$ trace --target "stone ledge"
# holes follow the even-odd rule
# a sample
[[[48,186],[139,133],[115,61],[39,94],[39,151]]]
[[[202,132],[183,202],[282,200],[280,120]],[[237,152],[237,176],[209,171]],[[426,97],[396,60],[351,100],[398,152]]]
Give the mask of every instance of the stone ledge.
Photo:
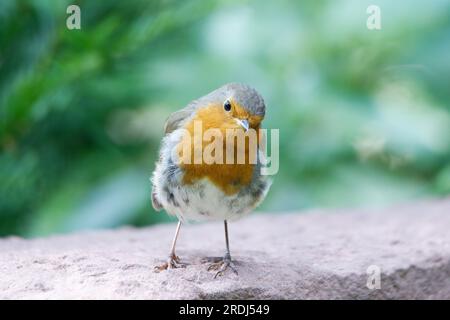
[[[161,225],[144,229],[124,228],[112,231],[98,231],[30,240],[8,238],[0,240],[0,299],[237,299],[425,299],[450,298],[450,198],[446,199],[407,205],[382,210],[362,211],[316,211],[303,214],[285,214],[279,215],[255,214],[243,220],[230,223],[231,250],[239,271],[239,276],[229,273],[219,279],[213,279],[214,273],[206,271],[207,266],[200,263],[199,258],[209,255],[222,255],[224,246],[222,223],[183,226],[177,253],[192,264],[186,268],[154,273],[152,268],[166,257],[175,225]],[[381,268],[381,289],[369,290],[366,285],[368,277],[367,268],[373,264]]]

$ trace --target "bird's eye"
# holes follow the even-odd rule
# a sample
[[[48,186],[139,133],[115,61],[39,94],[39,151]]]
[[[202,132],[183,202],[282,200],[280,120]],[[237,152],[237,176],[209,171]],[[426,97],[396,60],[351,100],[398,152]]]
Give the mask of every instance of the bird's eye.
[[[224,110],[226,111],[230,111],[232,107],[230,101],[228,100],[227,99],[224,103]]]

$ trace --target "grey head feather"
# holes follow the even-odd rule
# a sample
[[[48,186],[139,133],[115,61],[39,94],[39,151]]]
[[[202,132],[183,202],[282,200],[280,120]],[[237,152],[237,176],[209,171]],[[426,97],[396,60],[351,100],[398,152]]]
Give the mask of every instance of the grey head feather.
[[[167,134],[183,126],[194,115],[198,108],[200,108],[212,103],[222,103],[227,99],[231,98],[247,110],[250,114],[254,115],[265,116],[265,104],[261,95],[253,88],[247,85],[238,83],[229,83],[204,96],[191,102],[184,108],[171,114],[167,120],[164,129],[166,134]]]

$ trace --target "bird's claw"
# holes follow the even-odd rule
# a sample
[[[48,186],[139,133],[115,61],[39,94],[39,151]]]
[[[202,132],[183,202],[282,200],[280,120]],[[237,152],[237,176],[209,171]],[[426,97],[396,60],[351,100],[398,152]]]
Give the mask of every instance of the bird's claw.
[[[184,268],[186,267],[186,264],[180,262],[180,258],[174,254],[172,254],[171,256],[170,254],[168,261],[159,266],[155,266],[154,270],[156,271],[154,272],[161,272],[161,271],[169,269]]]
[[[213,260],[215,261],[209,265],[207,270],[210,271],[214,270],[215,272],[217,269],[217,273],[215,274],[214,278],[224,275],[225,271],[229,268],[234,274],[238,275],[238,273],[234,264],[229,256],[226,256],[223,258]]]

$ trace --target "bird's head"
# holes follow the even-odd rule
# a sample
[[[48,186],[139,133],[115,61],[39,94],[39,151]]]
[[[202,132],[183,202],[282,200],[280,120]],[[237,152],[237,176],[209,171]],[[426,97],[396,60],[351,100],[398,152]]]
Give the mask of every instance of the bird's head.
[[[217,89],[205,96],[195,101],[198,106],[197,114],[202,121],[205,128],[210,128],[233,129],[242,128],[246,131],[251,128],[256,130],[260,128],[261,123],[265,115],[265,104],[263,99],[259,93],[254,89],[247,85],[236,83],[229,83]]]

